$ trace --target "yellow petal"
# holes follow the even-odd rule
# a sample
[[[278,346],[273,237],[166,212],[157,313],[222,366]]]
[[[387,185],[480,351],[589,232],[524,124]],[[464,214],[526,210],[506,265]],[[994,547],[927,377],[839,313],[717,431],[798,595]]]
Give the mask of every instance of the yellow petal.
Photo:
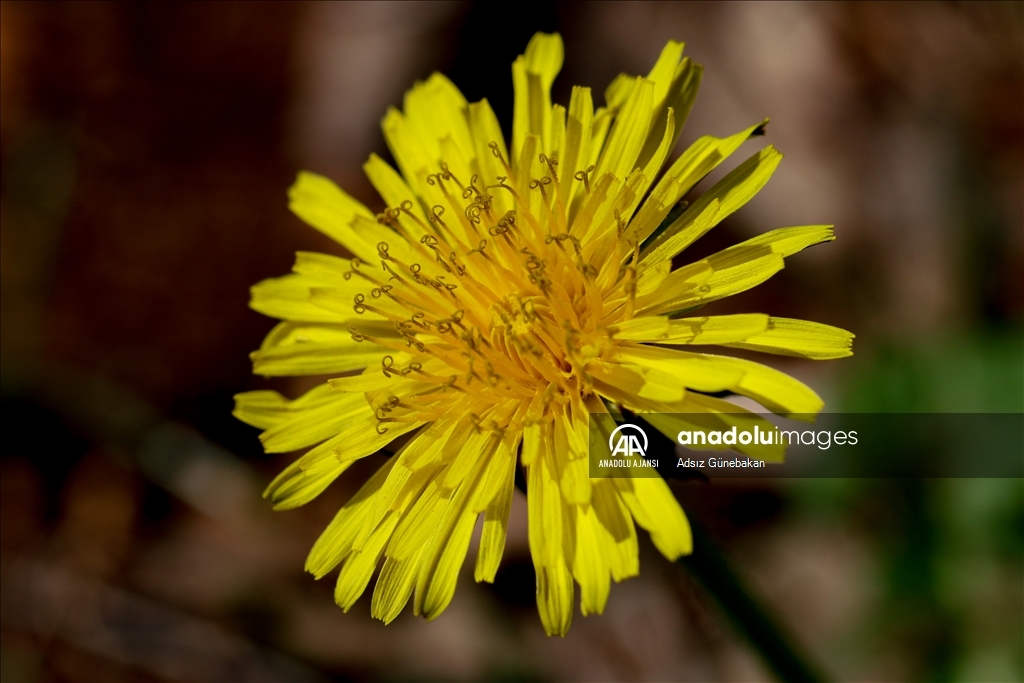
[[[752,361],[709,354],[701,354],[660,347],[629,344],[617,348],[612,360],[654,368],[671,375],[686,386],[708,393],[730,391],[754,399],[773,412],[783,415],[805,415],[818,413],[823,406],[821,399],[807,386],[784,373]]]
[[[332,238],[358,257],[369,263],[375,262],[377,249],[374,242],[368,241],[350,227],[352,220],[359,215],[372,219],[373,215],[369,210],[338,187],[335,183],[324,177],[303,170],[289,191],[289,208],[305,222]]]
[[[637,301],[638,313],[666,312],[690,309],[749,289],[766,280],[784,267],[784,259],[807,247],[835,239],[831,225],[782,228],[768,232],[717,253],[701,261],[669,273],[658,292]],[[692,281],[701,279],[709,268],[712,274],[698,287],[690,286]]]
[[[613,335],[615,339],[646,341],[664,338],[669,333],[670,321],[666,316],[642,316],[621,322],[609,328],[609,332]]]
[[[468,104],[469,124],[480,174],[485,185],[495,182],[499,176],[509,176],[504,164],[511,164],[511,159],[505,145],[505,140],[496,116],[487,100],[483,98],[480,102]],[[512,207],[511,198],[502,193],[492,193],[493,209],[497,215],[502,215]],[[495,150],[500,157],[495,155]],[[491,148],[492,143],[495,147]]]
[[[539,176],[534,172],[533,165],[538,162],[540,149],[542,142],[539,136],[531,133],[525,137],[518,156],[515,160],[515,184],[526,193],[532,179]],[[542,197],[538,191],[532,191],[524,197],[519,197],[531,215],[537,215]],[[533,230],[529,235],[537,231]]]
[[[566,123],[567,112],[565,107],[559,104],[553,104],[552,109],[550,131],[550,138],[548,142],[548,153],[554,157],[556,161],[562,158],[561,154],[565,143]],[[555,176],[559,175],[556,170]],[[557,178],[552,178],[553,181]]]
[[[762,134],[767,120],[736,134],[725,138],[706,136],[700,138],[679,157],[665,173],[629,227],[626,238],[642,242],[652,235],[683,196],[711,171],[732,154],[742,143],[752,136]],[[656,246],[657,242],[645,250],[644,257]],[[657,261],[660,259],[643,259]]]
[[[771,317],[764,332],[748,337],[743,340],[723,344],[732,347],[819,360],[840,358],[852,355],[852,346],[853,334],[842,329],[820,323],[786,318]],[[693,342],[697,343],[723,343],[721,342]]]
[[[670,260],[665,260],[654,263],[641,264],[637,269],[636,294],[637,299],[641,299],[652,294],[662,286],[671,270],[672,264]],[[710,278],[710,268],[708,275]]]
[[[773,412],[782,415],[808,419],[819,412],[824,404],[818,395],[806,385],[784,373],[764,365],[749,360],[702,354],[692,354],[701,356],[708,362],[723,370],[735,370],[743,373],[742,380],[731,389],[741,395],[747,396],[757,401]]]
[[[656,364],[647,361],[640,350],[634,354],[627,351],[617,353],[616,362],[607,363],[595,362],[590,364],[588,368],[599,388],[606,386],[614,387],[628,395],[651,400],[670,403],[682,400],[685,393],[684,384],[688,379],[664,371]],[[707,382],[698,381],[702,386],[706,386]]]
[[[424,441],[424,447],[410,452],[404,463],[413,471],[451,460],[447,455],[449,450],[457,451],[465,442],[468,435],[473,428],[473,422],[470,416],[453,410],[453,414],[432,424]]]
[[[667,384],[671,382],[677,387],[687,387],[699,391],[712,393],[731,389],[739,384],[743,376],[743,370],[718,363],[702,354],[695,354],[664,348],[635,344],[627,344],[615,348],[612,357],[613,362],[628,364],[637,367],[639,372],[645,371],[658,373],[655,377]],[[676,401],[682,398],[682,391],[678,389],[678,398],[671,398],[666,390],[665,398],[649,397],[653,399],[668,402]],[[639,392],[632,392],[639,396]]]
[[[663,479],[638,477],[613,479],[623,500],[638,524],[649,532],[656,548],[669,560],[676,560],[681,556],[692,552],[692,535],[688,521],[680,505]]]
[[[654,97],[654,102],[657,107],[663,105],[676,79],[676,72],[683,57],[685,44],[671,39],[663,49],[658,59],[647,76],[648,80],[655,84]]]
[[[605,99],[609,110],[614,111],[620,110],[630,96],[637,83],[637,77],[624,73],[620,73],[609,83],[604,93]]]
[[[596,480],[593,486],[593,507],[601,528],[611,541],[607,551],[610,573],[616,582],[639,574],[638,542],[634,523],[628,509],[620,497],[613,483],[608,480]]]
[[[309,401],[297,407],[289,406],[290,415],[265,431],[259,436],[264,448],[267,453],[289,452],[310,446],[325,440],[341,431],[351,421],[367,414],[368,405],[365,397],[359,394],[345,394],[329,391],[323,393],[321,385],[321,393],[315,401]]]
[[[597,231],[597,225],[602,217],[607,213],[607,207],[614,196],[613,191],[617,191],[621,184],[612,174],[606,174],[598,178],[596,182],[590,180],[590,193],[585,192],[579,198],[579,206],[571,226],[571,232],[579,239],[583,240]]]
[[[340,373],[380,363],[381,357],[387,353],[387,349],[365,341],[361,343],[354,341],[347,325],[316,323],[284,322],[275,327],[265,340],[261,348],[250,355],[253,361],[255,373],[266,376],[303,375]]]
[[[277,511],[292,509],[307,504],[318,496],[339,476],[351,465],[351,461],[343,463],[332,463],[327,467],[322,467],[313,472],[304,472],[297,461],[281,472],[264,491],[263,496],[273,502],[272,508]]]
[[[696,100],[703,73],[703,66],[693,62],[689,58],[683,57],[675,67],[671,86],[663,101],[656,100],[655,103],[658,108],[656,115],[656,120],[666,111],[670,108],[674,110],[676,127],[670,146],[674,148]],[[656,125],[652,131],[652,135],[661,134]]]
[[[403,211],[398,212],[398,220],[405,231],[414,239],[419,239],[426,234],[427,219],[420,204],[415,200],[416,196],[399,173],[377,155],[372,153],[363,168],[371,183],[390,208],[405,207],[415,218],[409,216]]]
[[[527,500],[528,508],[529,542],[536,575],[538,611],[546,634],[564,636],[568,631],[573,616],[573,579],[566,558],[566,549],[563,545],[563,519],[564,511],[559,488],[547,465],[548,453],[543,453],[527,468],[528,486]]]
[[[387,547],[386,552],[388,556],[401,560],[407,559],[425,547],[431,538],[444,511],[448,500],[442,496],[442,490],[435,480],[431,480],[424,489],[408,513],[404,516]]]
[[[386,142],[403,176],[417,194],[422,195],[424,191],[424,184],[420,179],[435,169],[438,163],[436,143],[429,148],[425,145],[428,141],[424,140],[413,130],[405,116],[392,107],[386,114],[381,124]],[[368,260],[368,264],[376,261]]]
[[[371,533],[390,511],[404,512],[415,500],[432,479],[436,469],[412,468],[409,463],[422,459],[425,453],[436,453],[439,449],[439,441],[443,442],[443,436],[439,436],[451,431],[452,419],[442,418],[410,438],[402,448],[392,457],[393,466],[375,501],[374,508],[353,543],[353,548],[360,549]]]
[[[649,334],[636,333],[628,338],[637,341],[653,342],[661,344],[724,344],[749,339],[767,330],[769,325],[769,316],[761,314],[737,314],[733,315],[696,317],[670,320],[661,317],[652,319],[666,321],[664,333],[659,334],[652,327]],[[653,318],[640,318],[637,320],[650,320]]]
[[[701,196],[648,247],[644,249],[641,260],[651,259],[655,260],[670,259],[691,244],[708,230],[748,202],[766,184],[782,159],[782,155],[772,146],[768,146],[736,168]],[[715,201],[721,203],[712,222],[701,222],[696,219]]]
[[[445,474],[440,483],[443,488],[450,490],[454,489],[464,482],[482,461],[488,461],[500,442],[499,434],[482,430],[477,430],[470,434],[463,444],[459,446],[457,454],[447,468]]]
[[[790,256],[810,246],[835,239],[833,225],[813,225],[805,226],[781,228],[756,236],[720,253],[756,246],[767,246],[774,252],[786,257]]]
[[[498,449],[485,477],[484,487],[497,488],[490,497],[484,512],[483,529],[474,574],[476,582],[493,582],[504,550],[509,516],[513,494],[518,436],[512,436],[507,440],[503,439],[502,446]],[[489,495],[485,493],[479,497],[486,499]]]
[[[323,402],[329,394],[329,388],[324,385],[319,385],[296,400],[290,400],[275,391],[254,391],[237,394],[234,398],[236,403],[233,415],[247,424],[263,429],[269,429],[293,416],[295,410]]]
[[[618,112],[618,108],[614,108],[609,105],[609,107],[600,107],[595,111],[592,128],[590,151],[590,156],[587,162],[587,166],[591,165],[595,166],[604,148],[605,143],[614,118]]]
[[[651,125],[651,120],[653,113],[653,103],[654,83],[639,76],[635,85],[619,116],[613,125],[607,145],[601,155],[596,172],[599,176],[605,173],[610,173],[621,178],[628,176],[634,169]]]
[[[604,178],[610,178],[609,191],[590,219],[590,227],[578,233],[579,239],[584,242],[583,253],[584,259],[600,263],[606,258],[605,254],[613,240],[617,240],[622,221],[635,204],[644,187],[648,184],[648,180],[641,169],[637,168],[623,181],[611,174],[605,174]]]
[[[281,277],[266,279],[251,287],[250,308],[268,316],[284,320],[297,321],[339,323],[345,321],[352,314],[341,314],[323,309],[310,301],[310,288],[324,285],[303,275],[293,274]],[[349,297],[353,296],[359,290],[353,290]]]
[[[404,105],[405,118],[410,128],[431,160],[436,163],[443,159],[450,165],[453,172],[467,183],[469,170],[465,164],[448,156],[442,148],[443,141],[447,140],[465,161],[472,157],[472,140],[465,114],[467,103],[461,92],[446,76],[434,72],[425,82],[418,82],[405,94]]]
[[[675,442],[682,431],[711,431],[728,432],[734,427],[739,431],[747,431],[753,434],[755,426],[763,433],[774,431],[774,425],[765,418],[729,402],[717,398],[691,393],[679,404],[673,407],[673,413],[648,413],[643,416],[650,424]],[[693,450],[734,450],[749,457],[770,462],[780,462],[784,461],[785,447],[779,444],[720,444],[694,443],[686,446]]]
[[[585,417],[581,419],[566,415],[562,406],[555,409],[552,434],[553,438],[552,442],[553,452],[559,455],[553,459],[553,471],[558,481],[562,496],[567,503],[578,504],[589,503],[591,494],[589,474],[587,422]]]
[[[626,210],[622,212],[621,217],[625,221],[631,218],[642,198],[646,195],[650,185],[657,176],[668,154],[674,145],[676,127],[674,110],[670,108],[664,115],[665,122],[660,126],[656,125],[652,127],[645,146],[637,160],[637,164],[642,164],[644,181],[638,188],[634,200]],[[661,135],[660,141],[653,136],[657,133]],[[648,152],[647,147],[653,148]]]
[[[414,586],[419,563],[420,551],[412,557],[404,560],[396,560],[390,557],[386,558],[376,584],[371,603],[371,613],[373,617],[379,619],[387,624],[394,620],[402,611],[412,593]]]
[[[384,389],[397,384],[413,381],[404,376],[393,373],[389,375],[382,372],[380,367],[372,366],[367,368],[361,374],[328,380],[328,385],[334,392],[361,393]]]
[[[584,616],[602,613],[606,604],[610,590],[610,568],[609,561],[614,549],[609,535],[601,526],[594,507],[589,504],[575,508],[576,537],[575,542],[575,553],[572,566],[572,574],[581,587],[581,611]]]
[[[352,265],[351,260],[330,255],[313,252],[301,252],[296,252],[296,260],[292,270],[296,273],[303,275],[324,285],[335,286],[342,286],[341,283],[349,281]]]
[[[621,497],[615,484],[610,479],[595,479],[592,483],[592,504],[600,526],[600,532],[606,536],[605,549],[612,578],[617,581],[637,575],[639,571],[638,544],[636,532],[630,512]],[[594,425],[602,443],[606,443],[616,425],[603,402],[592,393],[585,401]]]
[[[423,615],[428,621],[440,615],[449,604],[455,592],[459,571],[464,561],[478,514],[471,510],[469,504],[485,464],[482,460],[446,503],[421,560],[414,596],[414,613]]]
[[[531,39],[524,54],[518,57],[513,64],[514,107],[512,155],[519,158],[527,137],[532,134],[538,136],[542,150],[549,150],[547,144],[550,134],[551,107],[550,88],[562,65],[564,57],[564,48],[561,37],[557,34],[536,33]]]
[[[348,324],[363,329],[358,331],[378,337],[398,338],[393,320],[405,318],[409,313],[397,302],[385,297],[377,299],[367,299],[365,290],[354,296],[349,288],[331,287],[312,287],[309,292],[309,300],[313,305],[341,316],[348,316],[345,325],[339,325],[338,329],[349,331]],[[368,309],[364,306],[371,306],[374,310]]]
[[[330,483],[356,460],[376,452],[398,437],[421,426],[419,422],[390,423],[383,435],[377,431],[378,424],[374,413],[370,410],[359,418],[351,420],[340,433],[310,450],[282,472],[268,486],[262,495],[273,501],[275,510],[289,509],[303,505],[319,495]]]
[[[657,292],[637,301],[638,314],[671,313],[693,309],[709,302],[745,291],[765,281],[784,267],[783,255],[774,252],[767,246],[746,246],[741,249],[731,248],[703,260],[672,272]]]
[[[261,390],[241,393],[234,396],[235,408],[232,414],[240,420],[252,426],[262,429],[267,429],[286,417],[290,413],[287,409],[288,399],[275,391]]]
[[[523,466],[527,466],[532,465],[542,452],[547,448],[546,443],[550,440],[551,423],[547,421],[542,422],[529,422],[524,425],[523,436],[522,454],[521,459]]]
[[[579,203],[586,191],[581,180],[576,177],[576,173],[585,170],[589,158],[594,112],[590,89],[574,86],[572,92],[568,111],[563,155],[560,159],[560,188],[561,200],[568,210],[568,223],[572,225]]]
[[[471,509],[476,512],[481,512],[490,506],[495,497],[499,495],[514,478],[514,467],[522,434],[516,429],[507,429],[500,439],[494,452],[490,457],[480,483],[471,502]]]
[[[325,575],[340,563],[350,551],[352,543],[361,526],[373,507],[373,503],[393,465],[393,460],[389,460],[344,504],[313,546],[307,558],[305,568],[318,579]]]
[[[671,149],[675,147],[681,130],[686,121],[695,101],[702,74],[702,67],[682,56],[684,44],[674,41],[669,41],[647,78],[655,83],[653,124],[643,151],[640,155],[639,162],[646,166],[654,156],[658,141],[664,135],[667,139],[667,146]],[[666,113],[673,111],[674,131],[667,132]],[[660,168],[661,162],[656,165]]]
[[[382,555],[384,546],[391,534],[398,520],[398,515],[393,514],[388,516],[372,534],[361,551],[354,551],[347,556],[338,577],[334,595],[336,604],[347,612],[364,592]]]

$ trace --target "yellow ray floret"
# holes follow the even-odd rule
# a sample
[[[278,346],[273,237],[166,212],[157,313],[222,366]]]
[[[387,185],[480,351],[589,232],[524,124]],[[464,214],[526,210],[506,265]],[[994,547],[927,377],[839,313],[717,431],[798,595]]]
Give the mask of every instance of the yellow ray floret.
[[[348,611],[378,573],[371,606],[373,616],[389,623],[411,602],[413,612],[433,620],[451,603],[477,521],[483,526],[473,574],[477,581],[494,581],[504,550],[518,467],[526,484],[530,550],[536,570],[538,611],[547,634],[564,635],[572,622],[577,585],[582,615],[602,613],[614,582],[639,573],[638,525],[670,561],[692,551],[687,517],[661,478],[591,479],[587,457],[590,424],[610,433],[615,424],[609,406],[643,413],[656,428],[670,435],[681,429],[768,426],[765,418],[712,395],[725,392],[753,399],[772,413],[807,418],[822,410],[822,400],[806,385],[761,363],[706,351],[708,345],[820,360],[850,356],[853,334],[829,325],[762,314],[704,315],[694,309],[757,285],[781,270],[790,255],[835,237],[830,225],[780,228],[681,267],[674,266],[687,247],[749,201],[771,178],[783,156],[770,145],[753,154],[688,205],[682,199],[749,138],[763,134],[767,120],[727,137],[701,137],[663,172],[696,97],[703,70],[672,40],[647,76],[618,76],[605,92],[605,106],[595,108],[590,88],[574,87],[567,107],[551,102],[551,87],[565,56],[560,36],[537,34],[512,66],[515,105],[509,146],[487,101],[469,103],[450,80],[437,73],[407,92],[402,110],[390,109],[381,124],[398,169],[372,154],[363,169],[388,208],[376,215],[325,177],[302,171],[288,195],[293,212],[338,243],[352,258],[300,252],[293,273],[254,285],[251,307],[280,321],[252,357],[257,375],[325,375],[334,377],[293,401],[269,390],[238,394],[235,415],[258,429],[267,452],[306,451],[268,486],[265,494],[278,510],[300,506],[318,495],[354,462],[405,436],[399,449],[340,510],[309,553],[306,568],[318,578],[338,568],[335,602]],[[780,462],[782,447],[755,443],[735,447],[749,456]]]

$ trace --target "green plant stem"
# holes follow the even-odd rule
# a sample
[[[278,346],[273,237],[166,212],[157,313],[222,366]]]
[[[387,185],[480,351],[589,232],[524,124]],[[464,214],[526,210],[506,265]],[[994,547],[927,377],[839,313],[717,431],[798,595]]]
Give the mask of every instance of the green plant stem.
[[[818,683],[824,679],[820,672],[803,657],[794,646],[790,637],[768,614],[746,588],[717,547],[700,525],[691,516],[690,520],[693,533],[693,553],[679,560],[711,595],[737,630],[743,634],[779,679],[787,683]]]

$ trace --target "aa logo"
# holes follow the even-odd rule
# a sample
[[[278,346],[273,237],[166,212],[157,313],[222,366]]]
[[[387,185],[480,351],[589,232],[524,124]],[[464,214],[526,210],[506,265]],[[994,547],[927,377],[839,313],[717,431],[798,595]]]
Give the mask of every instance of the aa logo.
[[[611,433],[608,444],[612,456],[620,455],[628,457],[635,456],[644,457],[648,446],[648,440],[646,434],[640,427],[630,424],[622,424]],[[637,434],[642,438],[642,446],[638,439]]]

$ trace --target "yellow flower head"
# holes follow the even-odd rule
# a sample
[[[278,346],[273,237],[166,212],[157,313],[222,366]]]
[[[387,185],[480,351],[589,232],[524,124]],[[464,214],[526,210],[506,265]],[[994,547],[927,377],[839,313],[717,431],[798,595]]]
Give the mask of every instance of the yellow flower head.
[[[785,257],[834,237],[831,226],[782,227],[673,271],[672,258],[750,199],[765,184],[782,157],[771,145],[749,158],[681,212],[674,209],[691,188],[765,124],[760,123],[727,138],[701,137],[656,180],[696,96],[703,69],[682,55],[683,44],[670,41],[647,77],[618,77],[605,92],[606,106],[595,111],[589,88],[574,87],[568,108],[550,102],[550,88],[564,57],[560,36],[537,34],[512,66],[516,105],[510,149],[486,100],[470,104],[450,81],[437,73],[405,94],[404,111],[389,110],[382,126],[400,173],[374,154],[363,168],[389,208],[377,216],[325,178],[302,172],[290,193],[292,211],[340,243],[354,258],[299,252],[293,274],[256,284],[251,307],[281,320],[253,356],[255,372],[264,376],[342,374],[293,401],[267,390],[240,394],[235,415],[258,428],[268,453],[311,448],[272,482],[265,493],[280,510],[306,504],[356,461],[411,433],[397,453],[346,503],[312,549],[305,567],[318,578],[341,565],[335,601],[347,611],[364,591],[383,558],[372,600],[372,615],[390,623],[412,597],[414,612],[432,620],[450,604],[476,521],[483,514],[483,532],[475,567],[476,581],[493,581],[503,552],[517,460],[526,472],[530,547],[536,571],[538,609],[547,633],[563,635],[570,626],[577,582],[584,615],[603,611],[611,583],[638,574],[637,523],[669,560],[691,552],[690,530],[683,511],[661,478],[590,479],[587,467],[589,416],[607,416],[609,406],[650,414],[657,428],[675,434],[671,414],[701,414],[724,421],[755,417],[710,394],[733,391],[781,414],[815,414],[823,404],[812,390],[782,373],[751,361],[684,350],[679,346],[712,344],[820,359],[849,356],[852,334],[826,325],[756,314],[682,318],[684,312],[755,286],[783,268]]]

